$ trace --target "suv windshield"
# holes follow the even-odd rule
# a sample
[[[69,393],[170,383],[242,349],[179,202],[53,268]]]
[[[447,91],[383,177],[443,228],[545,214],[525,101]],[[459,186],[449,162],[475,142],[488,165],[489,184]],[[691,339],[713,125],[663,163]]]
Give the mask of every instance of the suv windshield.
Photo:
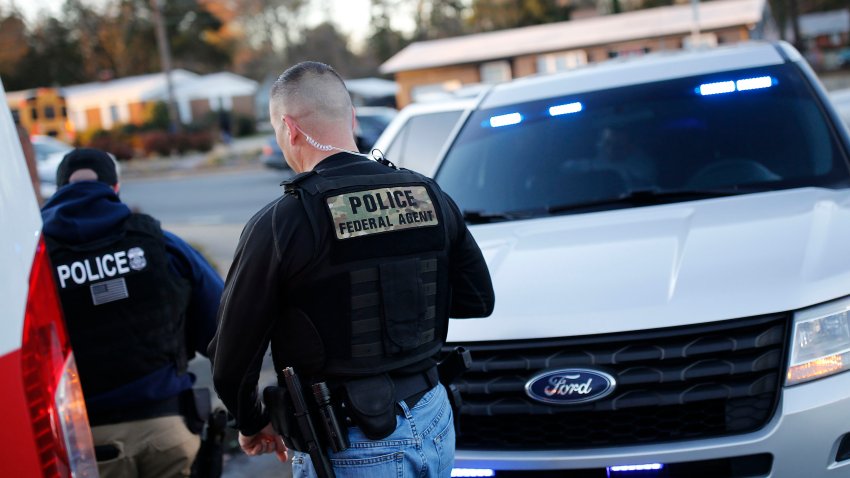
[[[474,112],[466,123],[435,176],[440,184],[455,200],[470,220],[507,219],[592,209],[627,207],[805,186],[846,187],[850,182],[847,164],[820,107],[796,66],[783,65],[672,80],[553,98]]]

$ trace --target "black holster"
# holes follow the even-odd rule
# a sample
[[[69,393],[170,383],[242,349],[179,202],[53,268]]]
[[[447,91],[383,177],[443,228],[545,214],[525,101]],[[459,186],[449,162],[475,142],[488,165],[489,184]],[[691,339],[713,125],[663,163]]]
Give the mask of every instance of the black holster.
[[[200,388],[196,389],[188,389],[181,393],[179,398],[180,404],[180,413],[183,417],[187,427],[193,434],[201,434],[211,414],[211,394],[209,389],[205,388]]]
[[[220,478],[222,474],[223,470],[224,439],[227,425],[227,413],[220,409],[210,414],[205,428],[202,434],[202,438],[201,445],[194,463],[193,462],[191,478]]]
[[[462,347],[455,347],[437,366],[440,378],[440,382],[445,386],[453,414],[456,436],[460,434],[460,423],[462,399],[459,389],[453,382],[471,367],[472,361],[470,351]]]

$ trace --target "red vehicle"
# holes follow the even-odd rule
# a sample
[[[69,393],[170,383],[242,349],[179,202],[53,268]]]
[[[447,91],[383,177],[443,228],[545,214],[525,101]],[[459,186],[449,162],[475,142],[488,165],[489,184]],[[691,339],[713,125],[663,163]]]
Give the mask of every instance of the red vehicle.
[[[3,421],[0,427],[0,477],[38,477],[53,478],[98,476],[88,419],[75,363],[58,298],[45,246],[41,237],[42,221],[18,138],[2,85],[0,85],[0,232],[0,326],[3,332],[0,337],[0,407],[3,411]]]

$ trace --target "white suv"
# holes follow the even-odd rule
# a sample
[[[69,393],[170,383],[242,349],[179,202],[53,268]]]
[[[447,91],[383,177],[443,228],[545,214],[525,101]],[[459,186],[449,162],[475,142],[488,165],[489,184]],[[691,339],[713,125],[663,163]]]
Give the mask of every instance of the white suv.
[[[87,415],[76,367],[65,327],[52,272],[41,234],[41,218],[17,133],[0,83],[0,232],[0,326],[3,332],[0,336],[0,406],[4,417],[0,432],[0,477],[41,477],[50,478],[81,477],[94,478],[98,476]]]
[[[436,161],[447,139],[465,112],[477,103],[473,98],[461,98],[442,101],[410,104],[400,111],[389,124],[372,147],[382,152],[386,158],[398,166],[425,174],[431,173],[436,165]]]
[[[788,44],[753,43],[698,52],[680,52],[591,66],[568,74],[522,79],[495,87],[479,101],[449,144],[434,177],[462,209],[491,269],[497,297],[494,315],[482,320],[451,320],[448,346],[463,345],[472,350],[473,366],[457,383],[462,401],[454,476],[575,476],[850,477],[850,363],[850,138],[810,68]]]

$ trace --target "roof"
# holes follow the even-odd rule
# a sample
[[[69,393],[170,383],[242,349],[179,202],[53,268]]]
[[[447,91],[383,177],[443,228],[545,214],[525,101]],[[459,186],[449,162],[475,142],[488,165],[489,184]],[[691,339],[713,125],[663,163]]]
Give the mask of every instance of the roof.
[[[546,98],[559,97],[599,90],[741,69],[782,64],[785,60],[778,50],[783,49],[784,55],[793,61],[802,61],[799,53],[786,43],[745,42],[739,44],[702,50],[690,51],[683,50],[658,53],[632,59],[607,61],[572,71],[550,75],[522,78],[495,86],[479,106],[483,109],[503,106]]]
[[[190,99],[203,99],[213,97],[251,96],[258,90],[258,82],[229,72],[220,72],[202,76],[177,84],[174,89],[175,97]],[[165,99],[167,96],[167,89],[163,83],[160,88],[151,92],[152,95]]]
[[[850,32],[850,9],[827,11],[801,15],[799,19],[800,31],[802,37],[806,38]],[[793,36],[791,25],[786,28],[787,36]]]
[[[64,88],[66,100],[70,109],[84,109],[113,104],[121,104],[134,101],[143,101],[159,99],[159,96],[151,93],[165,87],[165,73],[159,73],[142,75],[122,78],[107,81],[87,83]],[[176,69],[172,71],[172,80],[175,85],[198,77],[199,75],[186,70]]]
[[[350,93],[369,98],[377,98],[390,96],[394,96],[398,90],[398,84],[392,81],[379,78],[363,78],[357,79],[344,80],[346,87]]]
[[[20,102],[27,99],[29,97],[32,90],[21,90],[19,91],[9,92],[5,95],[9,104],[17,105]]]
[[[435,67],[500,59],[538,53],[560,51],[595,45],[600,45],[645,38],[654,38],[689,33],[693,24],[693,9],[688,4],[649,9],[567,22],[562,22],[414,43],[405,48],[381,65],[381,73],[391,73]],[[765,0],[719,0],[699,4],[699,26],[704,31],[736,26],[758,24],[762,20],[765,7]]]
[[[88,83],[63,88],[69,108],[78,110],[114,104],[122,104],[130,102],[167,100],[167,87],[164,73],[155,73],[99,82]],[[257,89],[257,82],[229,72],[222,72],[205,75],[200,75],[183,69],[176,69],[171,71],[175,98],[188,100],[224,96],[240,96],[253,95]]]
[[[39,89],[57,89],[59,95],[64,97],[65,93],[64,88],[60,87],[40,87],[36,88],[32,88],[16,91],[6,92],[7,103],[14,106],[22,101],[35,97]]]

